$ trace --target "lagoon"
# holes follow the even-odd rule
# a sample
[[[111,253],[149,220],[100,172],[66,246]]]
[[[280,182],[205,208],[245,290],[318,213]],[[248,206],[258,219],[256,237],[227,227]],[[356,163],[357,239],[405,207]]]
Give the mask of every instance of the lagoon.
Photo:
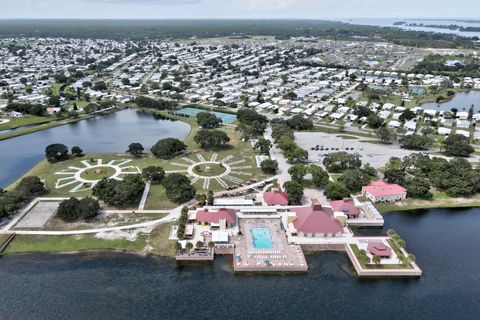
[[[471,106],[474,105],[474,112],[480,112],[480,91],[467,91],[465,92],[457,92],[453,98],[453,99],[447,102],[441,103],[431,102],[420,105],[423,109],[429,109],[445,111],[449,111],[453,108],[457,108],[460,111],[468,111]]]
[[[116,152],[123,153],[131,142],[141,142],[147,152],[160,138],[173,137],[184,140],[190,131],[190,126],[184,122],[161,119],[151,114],[131,109],[121,111],[45,130],[22,136],[0,141],[0,187],[4,188],[16,180],[37,163],[44,158],[44,151],[46,146],[52,143],[63,143],[70,148],[76,145],[80,146],[85,152],[109,153]]]

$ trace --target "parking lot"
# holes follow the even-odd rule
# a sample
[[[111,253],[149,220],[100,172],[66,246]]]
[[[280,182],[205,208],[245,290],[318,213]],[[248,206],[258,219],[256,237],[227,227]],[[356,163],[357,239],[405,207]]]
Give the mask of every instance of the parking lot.
[[[296,132],[295,135],[297,144],[301,147],[309,152],[309,160],[312,162],[321,162],[327,154],[342,151],[358,154],[363,163],[367,163],[376,168],[384,167],[392,156],[402,158],[415,152],[403,149],[396,144],[379,144],[364,142],[360,142],[363,140],[368,140],[368,138],[349,139],[345,139],[338,137],[343,135],[321,133],[323,132]],[[320,150],[311,150],[318,145]]]

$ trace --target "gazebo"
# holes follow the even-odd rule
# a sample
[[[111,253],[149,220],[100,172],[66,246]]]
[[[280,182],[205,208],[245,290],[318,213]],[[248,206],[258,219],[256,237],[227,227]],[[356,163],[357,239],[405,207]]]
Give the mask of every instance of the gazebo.
[[[390,257],[392,249],[388,246],[381,242],[370,242],[367,247],[368,252],[375,256],[384,257]]]

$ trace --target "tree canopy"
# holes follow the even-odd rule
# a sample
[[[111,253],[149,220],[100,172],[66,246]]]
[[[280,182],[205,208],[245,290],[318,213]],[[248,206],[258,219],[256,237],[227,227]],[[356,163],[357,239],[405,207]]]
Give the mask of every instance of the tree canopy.
[[[194,137],[193,140],[203,148],[211,148],[221,146],[228,143],[230,139],[226,132],[219,130],[214,130],[200,129]]]
[[[444,144],[445,150],[445,154],[448,156],[463,157],[467,157],[476,150],[468,143],[468,138],[462,135],[456,134],[455,135],[451,135],[445,140]]]
[[[158,141],[151,149],[152,154],[159,158],[170,158],[182,152],[182,151],[186,150],[187,146],[181,141],[175,138],[166,138]]]
[[[150,166],[143,169],[142,174],[143,178],[152,183],[150,184],[160,184],[163,180],[165,176],[165,172],[164,169],[158,166]]]
[[[201,112],[196,115],[198,125],[202,127],[202,128],[211,129],[219,127],[222,123],[222,122],[223,121],[213,114],[209,112]]]
[[[135,157],[139,157],[143,154],[144,148],[141,143],[132,143],[128,146],[128,150],[126,152],[130,154]]]
[[[105,178],[98,182],[93,188],[93,195],[107,204],[116,207],[124,207],[130,205],[137,205],[143,193],[145,186],[141,175],[127,175],[124,179],[120,181],[112,179],[107,179]]]
[[[196,193],[196,189],[192,186],[190,180],[185,176],[181,174],[175,173],[171,173],[173,174],[168,175],[164,178],[162,183],[165,188],[167,197],[171,201],[177,203],[183,203],[190,200],[194,198]]]
[[[69,222],[80,220],[93,218],[99,214],[101,209],[100,205],[97,200],[90,197],[84,198],[80,200],[73,197],[69,199],[62,201],[59,206],[56,215],[63,220]]]
[[[46,147],[45,151],[46,157],[49,162],[56,162],[66,160],[69,158],[69,151],[68,147],[63,144],[57,143],[56,144],[52,144]]]
[[[342,151],[340,152],[331,153],[324,157],[323,163],[328,171],[336,173],[341,172],[348,169],[357,169],[361,167],[362,163],[357,154],[352,154],[346,152]]]

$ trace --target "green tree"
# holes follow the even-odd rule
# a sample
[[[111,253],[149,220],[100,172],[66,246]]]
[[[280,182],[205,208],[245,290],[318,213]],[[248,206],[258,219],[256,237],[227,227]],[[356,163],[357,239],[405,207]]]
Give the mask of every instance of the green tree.
[[[193,244],[191,242],[187,242],[185,246],[187,250],[192,250],[193,248]]]
[[[307,172],[307,169],[305,165],[301,164],[298,164],[293,166],[288,169],[288,173],[289,173],[293,181],[296,181],[300,183],[303,183],[303,179]]]
[[[19,195],[24,199],[28,199],[40,196],[45,194],[48,192],[45,187],[43,182],[39,178],[35,176],[28,176],[21,179],[21,180],[15,188],[15,192]]]
[[[93,90],[98,91],[103,91],[108,89],[108,88],[105,82],[103,81],[98,81],[100,82],[96,82],[93,86]]]
[[[132,143],[128,146],[128,150],[126,152],[130,154],[135,157],[141,157],[142,153],[143,155],[144,147],[139,143]]]
[[[375,130],[375,133],[380,140],[384,142],[392,142],[396,140],[396,134],[394,130],[386,127],[380,127]]]
[[[426,179],[419,177],[412,177],[414,178],[409,178],[406,182],[407,195],[413,198],[430,199],[434,196],[433,195],[430,191],[431,186],[427,179]]]
[[[379,256],[374,255],[372,258],[372,262],[378,265],[379,264],[381,263],[381,257]]]
[[[468,139],[462,135],[456,134],[452,135],[445,139],[444,145],[445,149],[445,155],[449,156],[462,157],[467,157],[476,150],[468,144]]]
[[[187,146],[181,141],[177,139],[173,138],[166,138],[158,141],[151,149],[152,154],[159,158],[170,158],[186,150]]]
[[[136,204],[137,206],[145,188],[145,184],[142,179],[141,175],[128,175],[120,181],[112,179],[103,179],[94,186],[91,194],[109,205],[116,207],[123,207]]]
[[[294,115],[294,116],[287,120],[287,124],[291,129],[296,130],[310,130],[314,128],[314,127],[313,123],[311,119],[305,118],[301,115]]]
[[[293,205],[294,204],[301,204],[302,196],[303,198],[304,189],[302,184],[296,181],[289,181],[284,183],[284,189],[288,196],[289,203]]]
[[[214,130],[200,129],[194,137],[194,141],[198,144],[203,148],[211,148],[220,146],[228,143],[230,140],[229,136],[223,131],[219,130]]]
[[[198,125],[202,127],[202,128],[211,129],[219,127],[222,123],[222,120],[218,118],[213,114],[208,112],[201,112],[196,115]]]
[[[181,243],[177,241],[177,243],[176,241],[174,247],[176,252],[177,251],[178,251],[182,249],[182,247]]]
[[[207,194],[207,204],[209,205],[213,205],[214,203],[214,194],[212,190],[209,190]]]
[[[404,186],[406,183],[406,174],[403,170],[392,168],[390,169],[386,169],[384,172],[384,180],[389,183],[399,184],[400,185]]]
[[[79,157],[83,155],[83,150],[78,146],[74,146],[73,148],[72,146],[71,152],[73,156]]]
[[[351,193],[356,193],[360,192],[363,186],[367,185],[370,181],[369,177],[363,170],[359,169],[348,169],[339,177],[338,181],[342,183]]]
[[[165,176],[165,172],[164,169],[158,166],[150,166],[144,169],[143,168],[142,174],[143,178],[152,183],[150,184],[160,184],[163,180]]]
[[[269,159],[265,159],[265,160],[261,162],[260,166],[263,173],[268,174],[274,174],[277,172],[278,168],[278,162],[275,160]]]
[[[323,163],[328,171],[336,173],[341,172],[348,169],[357,169],[361,167],[362,163],[358,156],[358,155],[345,152],[336,152],[328,154],[324,159]]]
[[[332,200],[340,200],[346,198],[350,196],[350,192],[349,191],[344,184],[336,182],[329,182],[325,187],[324,195],[329,199]]]
[[[66,160],[69,158],[69,151],[67,147],[65,145],[57,143],[58,144],[52,144],[46,147],[45,152],[47,160],[52,163],[55,162]]]
[[[269,140],[262,138],[260,138],[255,145],[255,149],[259,150],[259,152],[260,154],[269,155],[269,152],[272,146],[272,144]]]
[[[375,129],[378,128],[383,125],[384,121],[382,118],[375,114],[374,114],[367,116],[367,123],[368,127]]]
[[[197,241],[196,244],[196,248],[200,249],[204,247],[204,243],[201,241]]]
[[[308,166],[307,171],[309,173],[312,175],[312,182],[315,187],[320,187],[324,186],[328,183],[329,179],[329,176],[327,172],[320,167],[316,165],[313,164]]]
[[[399,140],[400,146],[405,149],[414,150],[422,150],[426,149],[432,145],[434,141],[433,140],[430,136],[425,135],[411,134],[413,135],[408,135],[402,136]]]
[[[209,241],[208,243],[208,247],[211,249],[213,249],[215,247],[215,243],[213,241]]]
[[[165,188],[167,197],[171,201],[177,203],[183,203],[190,200],[194,198],[196,193],[196,189],[191,185],[190,180],[185,176],[177,173],[173,173],[168,175],[164,178],[162,183]]]
[[[408,121],[415,118],[416,116],[416,115],[412,110],[408,109],[407,109],[403,111],[399,118],[399,120],[403,122]]]

